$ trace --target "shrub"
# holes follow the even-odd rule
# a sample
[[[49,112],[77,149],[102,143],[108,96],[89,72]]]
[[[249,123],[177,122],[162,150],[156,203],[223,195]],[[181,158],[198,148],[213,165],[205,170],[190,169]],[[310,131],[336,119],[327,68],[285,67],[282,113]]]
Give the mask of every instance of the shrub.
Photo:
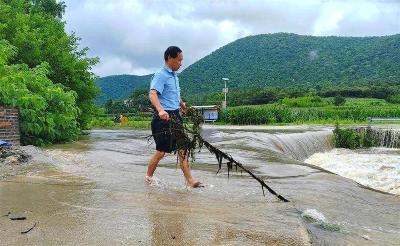
[[[340,106],[345,104],[346,100],[343,96],[335,96],[334,99],[334,105],[336,106]]]
[[[393,103],[399,104],[400,102],[400,95],[392,95],[394,96],[390,96],[387,100],[388,102]]]
[[[79,109],[76,104],[76,100],[77,94],[73,91],[68,91],[60,84],[54,84],[46,77],[49,72],[47,63],[43,63],[32,70],[26,65],[14,65],[10,66],[5,64],[6,58],[12,55],[12,50],[8,44],[4,42],[0,42],[0,51],[5,51],[9,53],[0,59],[0,104],[19,108],[20,115],[21,143],[39,145],[61,142],[77,139],[80,130],[78,122]]]
[[[361,138],[359,133],[355,130],[351,129],[341,129],[338,124],[337,124],[333,132],[334,134],[334,143],[336,148],[342,148],[355,149],[360,147],[360,142]]]
[[[366,129],[362,131],[358,131],[354,129],[347,129],[345,128],[341,129],[337,123],[336,126],[333,132],[334,134],[334,143],[336,148],[346,148],[351,149],[364,148],[368,148],[377,146],[377,142],[372,133],[372,129],[369,127]]]

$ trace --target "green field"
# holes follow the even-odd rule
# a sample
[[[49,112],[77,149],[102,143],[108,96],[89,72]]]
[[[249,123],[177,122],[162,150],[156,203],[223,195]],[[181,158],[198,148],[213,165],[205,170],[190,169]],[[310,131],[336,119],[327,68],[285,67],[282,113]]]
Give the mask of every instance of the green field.
[[[144,129],[148,129],[150,128],[151,118],[137,117],[128,117],[128,121],[126,124],[116,123],[114,122],[112,117],[95,117],[97,118],[93,118],[90,124],[91,129],[92,128],[99,128],[114,129],[127,128]]]
[[[290,125],[313,124],[333,124],[337,123],[342,124],[363,124],[368,123],[368,117],[391,118],[400,118],[400,104],[387,103],[384,99],[362,98],[347,98],[344,106],[333,106],[333,98],[324,98],[320,101],[310,103],[305,101],[304,97],[287,100],[283,100],[278,103],[271,104],[228,107],[226,112],[222,111],[220,112],[218,121],[213,124],[221,125],[225,124],[240,125]],[[139,115],[129,114],[129,120],[127,124],[114,123],[112,115],[95,117],[91,122],[90,127],[95,128],[144,128],[150,129],[151,115]],[[296,107],[290,106],[286,105],[299,105]],[[321,105],[319,106],[308,106],[310,105]],[[393,122],[388,123],[393,124]]]
[[[226,122],[227,124],[244,125],[275,124],[328,124],[339,123],[344,124],[363,123],[367,123],[367,117],[397,118],[400,117],[400,104],[391,104],[381,99],[346,99],[346,103],[342,106],[336,106],[332,105],[315,107],[292,107],[279,103],[262,105],[248,106],[228,107],[226,114],[226,118],[224,119],[225,112],[221,112],[219,122]]]

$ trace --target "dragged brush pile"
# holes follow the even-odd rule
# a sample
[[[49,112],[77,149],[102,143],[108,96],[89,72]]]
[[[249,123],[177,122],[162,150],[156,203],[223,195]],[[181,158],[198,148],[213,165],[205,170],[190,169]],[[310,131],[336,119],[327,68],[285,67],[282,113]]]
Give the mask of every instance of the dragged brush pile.
[[[270,193],[274,195],[282,201],[287,202],[289,201],[282,196],[278,194],[265,183],[262,179],[258,177],[249,170],[243,166],[243,164],[233,159],[231,155],[222,151],[208,142],[209,141],[204,140],[200,134],[201,126],[203,122],[203,118],[199,111],[193,108],[189,108],[188,112],[186,114],[186,119],[187,119],[184,123],[180,123],[176,118],[171,118],[169,127],[168,131],[175,137],[177,145],[177,151],[183,151],[191,157],[192,161],[195,159],[195,153],[197,149],[200,151],[204,145],[212,154],[214,154],[218,162],[219,168],[217,174],[221,169],[223,165],[226,165],[228,173],[228,179],[229,177],[229,173],[234,167],[236,172],[238,169],[242,172],[246,172],[253,178],[259,182],[262,188],[264,196],[264,189],[267,189]]]

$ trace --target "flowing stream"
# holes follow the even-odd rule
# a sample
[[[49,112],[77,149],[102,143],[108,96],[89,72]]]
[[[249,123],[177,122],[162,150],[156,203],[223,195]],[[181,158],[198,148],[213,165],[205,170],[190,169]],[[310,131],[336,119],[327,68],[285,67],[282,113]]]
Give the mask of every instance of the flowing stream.
[[[192,167],[194,177],[208,184],[204,189],[187,189],[174,155],[169,155],[161,161],[156,173],[156,181],[151,185],[145,184],[143,180],[149,157],[153,152],[154,144],[147,141],[149,130],[92,130],[89,135],[74,143],[54,146],[46,149],[28,148],[34,157],[31,164],[20,175],[7,177],[0,181],[0,215],[10,212],[26,215],[28,219],[20,222],[11,221],[4,217],[0,217],[0,236],[8,244],[119,245],[347,245],[397,245],[400,241],[400,202],[399,191],[400,149],[383,147],[354,151],[332,148],[332,129],[323,127],[218,127],[206,126],[202,134],[206,139],[251,169],[265,180],[269,186],[291,201],[285,204],[267,193],[264,198],[260,185],[247,175],[232,172],[229,179],[225,168],[216,176],[217,164],[214,156],[205,149],[198,153]],[[21,236],[20,231],[30,227],[35,222],[39,224],[29,233]]]

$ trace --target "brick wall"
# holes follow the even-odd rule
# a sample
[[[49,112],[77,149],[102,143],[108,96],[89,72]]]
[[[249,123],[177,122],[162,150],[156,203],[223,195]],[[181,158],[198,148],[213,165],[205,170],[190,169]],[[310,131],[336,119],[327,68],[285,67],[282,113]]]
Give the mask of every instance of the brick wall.
[[[10,142],[14,145],[20,145],[19,119],[19,117],[18,110],[14,108],[0,106],[0,140],[2,140]]]

